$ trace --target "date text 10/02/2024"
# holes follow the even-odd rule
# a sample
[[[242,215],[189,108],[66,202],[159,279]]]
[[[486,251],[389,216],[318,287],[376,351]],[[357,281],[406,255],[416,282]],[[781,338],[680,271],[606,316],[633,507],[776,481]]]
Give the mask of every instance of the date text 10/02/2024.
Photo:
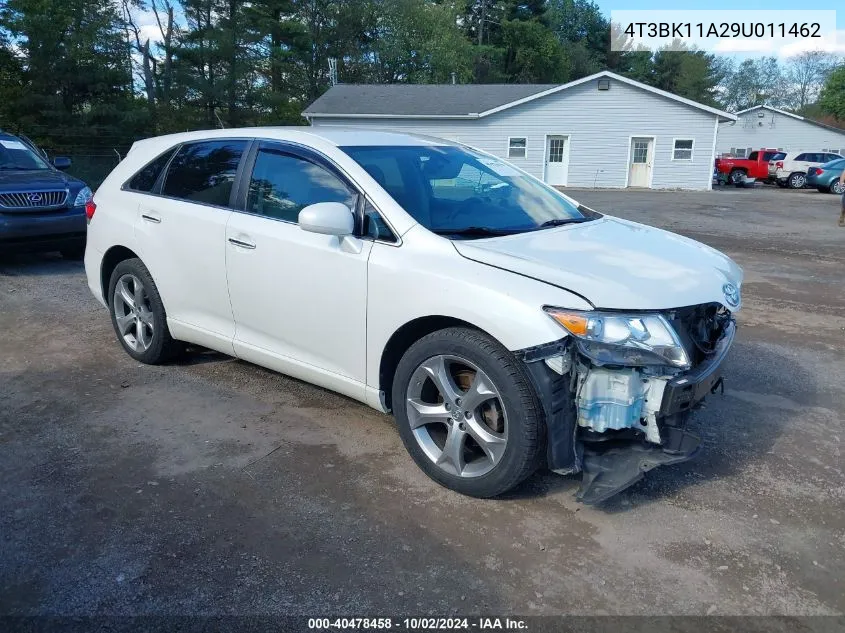
[[[455,617],[451,618],[424,617],[416,618],[358,618],[309,618],[307,623],[308,629],[319,630],[387,630],[392,629],[410,631],[439,630],[513,630],[528,631],[528,626],[524,620],[517,618],[486,617],[466,618]]]

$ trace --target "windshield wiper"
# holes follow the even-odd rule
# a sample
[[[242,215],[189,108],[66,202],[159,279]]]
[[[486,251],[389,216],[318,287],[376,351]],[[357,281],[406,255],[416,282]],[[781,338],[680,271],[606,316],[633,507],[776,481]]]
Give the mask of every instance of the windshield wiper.
[[[474,226],[469,227],[449,228],[441,228],[431,229],[431,231],[439,235],[451,235],[474,236],[500,236],[511,235],[523,231],[518,229],[495,229],[486,227]]]
[[[590,219],[585,217],[583,218],[560,218],[547,221],[538,226],[537,229],[540,229],[570,224],[581,223],[589,220]]]

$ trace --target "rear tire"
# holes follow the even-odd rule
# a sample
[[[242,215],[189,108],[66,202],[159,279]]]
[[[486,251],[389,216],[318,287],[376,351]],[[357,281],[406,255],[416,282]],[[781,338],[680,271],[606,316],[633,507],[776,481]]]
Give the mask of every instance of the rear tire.
[[[400,360],[392,385],[393,409],[404,445],[418,466],[434,481],[457,492],[479,498],[495,497],[509,490],[527,478],[536,470],[543,447],[543,424],[540,404],[522,363],[497,341],[486,334],[469,328],[448,328],[425,336],[411,346]],[[451,445],[457,447],[451,454],[448,449]]]
[[[159,292],[149,272],[140,259],[132,258],[120,262],[113,271],[109,282],[107,298],[113,326],[118,339],[125,351],[134,359],[147,364],[161,364],[171,359],[181,351],[181,344],[172,338],[167,326],[166,313]]]
[[[845,185],[837,179],[831,183],[829,188],[829,192],[834,194],[841,195],[845,192]],[[821,188],[820,191],[824,191]]]
[[[741,169],[733,169],[729,175],[729,182],[735,185],[741,182],[746,176],[746,172]]]
[[[801,172],[795,172],[789,176],[788,180],[788,184],[789,188],[795,189],[799,189],[803,188],[806,184],[806,175]]]

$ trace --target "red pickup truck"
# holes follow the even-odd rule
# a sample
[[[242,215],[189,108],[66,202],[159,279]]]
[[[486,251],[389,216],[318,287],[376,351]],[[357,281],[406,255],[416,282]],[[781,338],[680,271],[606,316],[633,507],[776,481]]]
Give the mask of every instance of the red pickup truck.
[[[726,176],[729,183],[736,184],[746,177],[765,180],[769,178],[768,164],[770,160],[780,160],[786,154],[775,149],[766,148],[750,152],[747,158],[724,158],[716,159],[715,163],[716,171]]]

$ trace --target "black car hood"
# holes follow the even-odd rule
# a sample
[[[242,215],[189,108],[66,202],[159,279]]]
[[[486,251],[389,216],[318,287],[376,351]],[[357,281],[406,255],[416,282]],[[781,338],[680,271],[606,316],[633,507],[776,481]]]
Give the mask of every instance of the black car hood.
[[[12,170],[0,169],[0,191],[43,190],[53,190],[82,185],[81,181],[66,175],[59,171],[51,169],[29,170]]]

